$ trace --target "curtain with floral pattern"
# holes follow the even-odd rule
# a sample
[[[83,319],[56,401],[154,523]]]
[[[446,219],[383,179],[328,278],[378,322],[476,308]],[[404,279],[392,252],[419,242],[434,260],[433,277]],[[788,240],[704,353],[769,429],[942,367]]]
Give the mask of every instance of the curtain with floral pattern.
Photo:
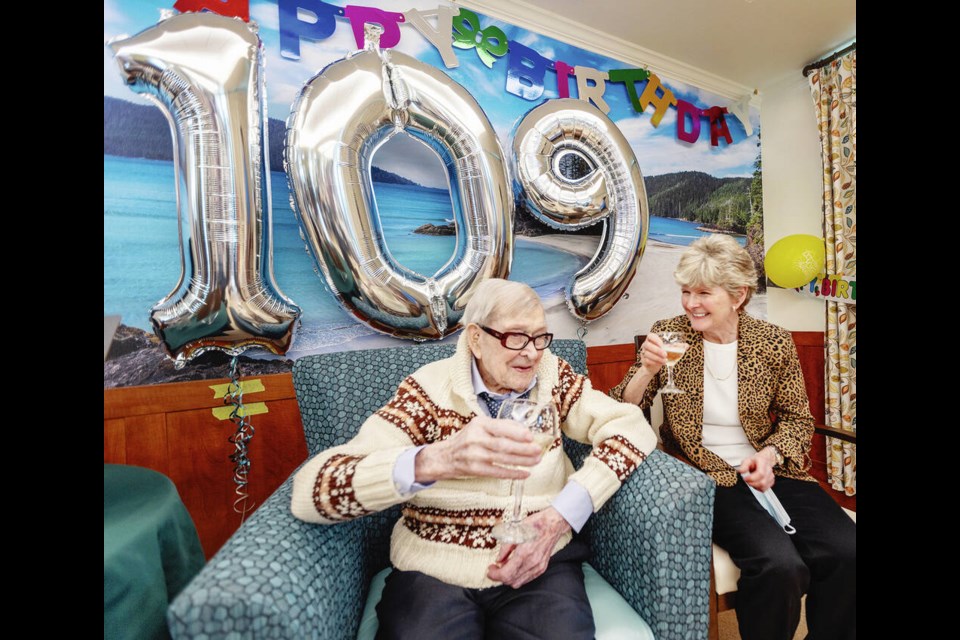
[[[827,275],[856,276],[856,53],[855,49],[810,74],[811,89],[816,107],[823,157],[823,209]],[[826,302],[826,404],[827,424],[831,427],[856,432],[856,304]],[[827,437],[827,469],[831,487],[848,495],[856,495],[856,445]]]

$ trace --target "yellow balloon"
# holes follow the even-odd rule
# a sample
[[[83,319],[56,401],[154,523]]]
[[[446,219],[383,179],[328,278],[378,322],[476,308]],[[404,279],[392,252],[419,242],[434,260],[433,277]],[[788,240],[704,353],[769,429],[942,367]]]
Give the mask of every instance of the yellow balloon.
[[[766,253],[764,264],[767,277],[777,285],[784,288],[793,288],[800,287],[808,283],[824,270],[825,258],[824,242],[822,238],[806,234],[795,234],[779,239]]]

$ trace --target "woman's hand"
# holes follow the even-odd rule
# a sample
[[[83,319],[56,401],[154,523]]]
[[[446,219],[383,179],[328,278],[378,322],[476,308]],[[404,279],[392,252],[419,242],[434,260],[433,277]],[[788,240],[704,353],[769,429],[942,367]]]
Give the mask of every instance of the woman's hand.
[[[771,447],[766,447],[753,455],[743,460],[738,470],[746,483],[755,489],[761,492],[765,491],[773,486],[775,481],[773,469],[777,461],[776,451]]]
[[[508,544],[503,545],[496,564],[490,565],[487,574],[488,578],[516,589],[542,575],[548,566],[550,558],[559,538],[572,528],[553,506],[543,510],[524,519],[524,523],[532,526],[541,534],[536,540],[518,545]]]
[[[479,476],[509,479],[524,479],[529,476],[529,470],[509,468],[513,466],[531,467],[537,464],[541,457],[541,448],[533,442],[533,437],[530,430],[511,420],[494,419],[484,416],[476,416],[465,428],[445,439],[428,445],[418,452],[415,461],[415,481],[423,484],[439,480],[461,477],[475,477]]]
[[[622,401],[638,405],[642,400],[647,387],[666,362],[666,353],[661,339],[656,333],[650,332],[639,351],[639,367],[622,391],[621,397]]]
[[[666,363],[667,359],[667,354],[660,336],[655,333],[651,332],[647,336],[640,349],[640,362],[642,369],[651,377],[657,374]]]

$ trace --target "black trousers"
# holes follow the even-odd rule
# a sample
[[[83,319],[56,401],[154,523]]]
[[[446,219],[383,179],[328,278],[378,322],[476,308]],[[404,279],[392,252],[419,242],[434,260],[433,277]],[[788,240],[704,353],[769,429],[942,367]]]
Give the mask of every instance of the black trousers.
[[[717,487],[715,503],[713,540],[728,551],[741,572],[736,599],[737,616],[742,640],[791,640],[799,623],[802,595],[807,594],[806,606],[809,640],[856,639],[856,525],[817,483],[777,477],[773,489],[796,529],[795,535],[788,535],[761,506],[741,478],[734,487]]]
[[[594,626],[591,608],[587,600],[581,563],[588,558],[589,552],[585,543],[575,539],[553,557],[545,573],[519,589],[503,586],[480,589],[469,589],[453,586],[419,572],[395,570],[387,577],[382,597],[377,607],[379,622],[377,640],[409,638],[418,640],[435,638],[447,640],[506,639],[593,639]]]

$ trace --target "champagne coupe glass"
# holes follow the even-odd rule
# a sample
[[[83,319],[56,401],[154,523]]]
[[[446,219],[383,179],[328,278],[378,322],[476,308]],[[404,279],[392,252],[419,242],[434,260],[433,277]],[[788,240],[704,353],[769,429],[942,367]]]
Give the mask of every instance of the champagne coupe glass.
[[[498,413],[498,418],[513,420],[530,430],[533,434],[535,443],[540,446],[544,455],[559,436],[559,422],[556,407],[552,402],[539,405],[532,400],[515,398],[504,401]],[[492,536],[501,542],[507,544],[519,544],[532,541],[539,537],[538,531],[529,525],[523,523],[521,517],[521,507],[524,485],[524,479],[515,479],[512,483],[512,491],[514,502],[511,517],[497,524],[492,531]],[[515,467],[521,469],[525,467]]]
[[[666,385],[660,389],[660,393],[671,394],[686,393],[675,385],[673,378],[673,368],[682,357],[689,347],[689,345],[683,341],[683,334],[679,332],[661,332],[657,334],[662,340],[664,349],[667,353],[667,364],[668,380]]]

